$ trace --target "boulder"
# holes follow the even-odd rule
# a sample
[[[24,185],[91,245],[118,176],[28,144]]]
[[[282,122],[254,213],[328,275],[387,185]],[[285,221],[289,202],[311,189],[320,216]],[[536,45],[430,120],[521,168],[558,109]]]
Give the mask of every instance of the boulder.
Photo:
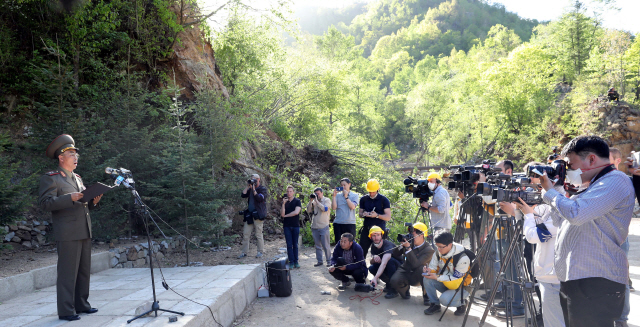
[[[127,254],[127,260],[130,261],[134,261],[138,259],[138,253],[134,248],[130,248]]]
[[[628,129],[634,132],[639,133],[640,133],[640,122],[636,121],[628,121],[627,126]]]
[[[11,242],[18,243],[20,243],[22,241],[18,236],[14,236],[11,240]]]
[[[32,231],[32,228],[29,227],[24,225],[19,225],[18,228],[20,230],[28,231]]]
[[[9,242],[15,237],[15,232],[11,232],[7,234],[6,234],[4,238],[4,241]]]
[[[45,231],[47,227],[43,225],[40,225],[38,226],[34,229],[41,231]]]
[[[18,229],[17,225],[8,225],[8,226],[11,232],[12,231],[17,231]]]
[[[162,252],[158,252],[155,256],[157,260],[160,260],[164,258],[164,254]]]
[[[128,256],[124,255],[121,254],[119,258],[119,263],[126,263],[127,261],[127,257]]]
[[[44,245],[46,242],[46,238],[42,235],[38,234],[36,237],[36,240],[39,245]]]
[[[32,245],[31,241],[24,241],[23,240],[22,245],[28,248],[31,248],[32,246]]]
[[[35,220],[32,221],[33,226],[40,226],[41,224],[39,221]]]
[[[119,259],[115,257],[114,257],[110,259],[110,266],[111,268],[116,267],[119,263]]]
[[[23,241],[24,240],[30,241],[32,238],[31,234],[27,231],[22,230],[18,230],[17,232],[16,230],[16,236],[20,237]]]
[[[145,265],[146,263],[146,259],[142,258],[141,259],[137,259],[134,266],[137,267],[141,267]]]

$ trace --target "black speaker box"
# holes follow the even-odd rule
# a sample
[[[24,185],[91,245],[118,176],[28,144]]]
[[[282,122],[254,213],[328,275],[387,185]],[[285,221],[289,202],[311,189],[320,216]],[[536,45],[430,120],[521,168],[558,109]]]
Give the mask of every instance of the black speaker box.
[[[270,261],[265,264],[267,275],[267,281],[269,289],[270,294],[274,296],[281,297],[289,297],[292,293],[292,284],[290,271],[287,265],[287,258],[282,258],[275,261]]]

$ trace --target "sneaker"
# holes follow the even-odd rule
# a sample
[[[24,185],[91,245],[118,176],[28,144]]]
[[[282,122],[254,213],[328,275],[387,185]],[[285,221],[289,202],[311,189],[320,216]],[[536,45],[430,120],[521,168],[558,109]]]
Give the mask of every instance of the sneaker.
[[[264,255],[260,252],[257,252],[256,258],[259,258],[263,256]]]
[[[351,282],[342,282],[338,287],[339,290],[344,290],[349,286],[351,285]]]
[[[410,299],[411,295],[410,297],[410,291],[408,288],[406,292],[403,296],[403,294],[400,294],[402,298],[406,300],[406,299]]]
[[[518,318],[523,317],[525,316],[524,311],[524,309],[513,309],[512,312],[513,312],[511,316],[514,318]],[[508,318],[507,312],[505,311],[499,311],[496,316],[499,318],[505,319]]]
[[[392,289],[390,289],[385,296],[386,299],[391,299],[395,298],[399,296],[398,292]]]
[[[314,267],[318,267],[323,265],[323,262],[319,262],[316,264],[314,264]]]
[[[294,263],[293,267],[297,269],[300,268],[302,267],[298,264],[300,263]]]
[[[331,267],[332,266],[331,263],[327,263],[326,266],[327,267]]]
[[[246,253],[242,253],[236,258],[240,259],[243,258],[247,256]]]
[[[504,301],[500,301],[499,303],[493,305],[493,308],[496,309],[502,310],[506,309],[506,305]]]
[[[630,290],[630,292],[635,292],[635,288],[634,290],[633,286],[629,286]]]
[[[466,304],[464,304],[458,307],[457,308],[454,313],[455,316],[461,316],[465,315],[466,311]]]
[[[432,305],[428,308],[424,310],[424,314],[427,315],[431,315],[436,313],[441,312],[441,305],[439,304],[430,304]]]

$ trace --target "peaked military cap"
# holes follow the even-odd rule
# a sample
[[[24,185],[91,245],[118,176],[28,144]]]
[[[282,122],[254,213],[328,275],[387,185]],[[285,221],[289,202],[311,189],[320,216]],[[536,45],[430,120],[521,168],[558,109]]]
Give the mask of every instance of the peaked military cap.
[[[79,150],[75,146],[75,142],[71,136],[67,134],[62,134],[52,141],[50,145],[46,148],[46,156],[53,159],[57,158],[61,154],[68,150],[73,149],[77,151]]]

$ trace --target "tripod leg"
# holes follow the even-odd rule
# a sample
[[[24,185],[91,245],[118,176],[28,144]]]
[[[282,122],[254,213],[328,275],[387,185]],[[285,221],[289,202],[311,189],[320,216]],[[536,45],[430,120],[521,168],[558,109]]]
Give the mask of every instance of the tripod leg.
[[[172,313],[177,314],[184,316],[185,314],[186,313],[174,311],[163,309],[157,309],[160,311]]]

